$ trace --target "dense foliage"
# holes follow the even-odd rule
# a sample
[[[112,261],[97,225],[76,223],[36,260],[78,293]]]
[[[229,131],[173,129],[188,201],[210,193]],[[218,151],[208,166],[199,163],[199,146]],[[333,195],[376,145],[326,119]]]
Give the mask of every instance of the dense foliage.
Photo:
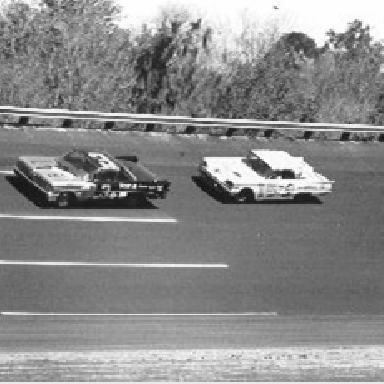
[[[19,0],[3,5],[0,17],[0,104],[5,105],[125,112],[173,114],[208,117],[250,118],[272,120],[310,121],[384,124],[384,80],[380,71],[383,61],[381,44],[373,42],[368,26],[357,20],[349,24],[345,32],[337,33],[332,30],[327,33],[328,39],[324,47],[317,47],[314,40],[302,33],[297,32],[281,35],[276,28],[260,30],[248,26],[232,44],[222,45],[218,39],[220,32],[200,19],[194,19],[186,12],[162,12],[155,30],[144,26],[139,33],[119,27],[120,10],[112,0],[44,0],[36,8]]]

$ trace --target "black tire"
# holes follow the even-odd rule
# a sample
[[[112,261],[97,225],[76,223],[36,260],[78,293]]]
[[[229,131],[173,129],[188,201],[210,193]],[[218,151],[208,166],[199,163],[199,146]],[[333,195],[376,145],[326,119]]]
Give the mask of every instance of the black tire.
[[[244,189],[240,191],[238,195],[235,196],[235,199],[237,203],[250,203],[255,201],[254,195],[251,189]]]
[[[38,199],[38,205],[40,208],[47,209],[52,208],[52,203],[48,201],[48,200],[46,196],[47,195],[41,194]]]
[[[138,207],[144,204],[145,200],[145,198],[143,195],[139,194],[132,194],[132,195],[125,198],[124,202],[126,207],[133,208]]]
[[[63,192],[64,193],[60,193],[56,203],[57,208],[61,208],[64,209],[70,207],[73,203],[74,198],[72,194],[71,193]]]
[[[294,196],[294,201],[299,202],[307,202],[314,198],[313,197],[312,194],[308,193],[300,193]]]
[[[15,181],[18,186],[23,188],[27,188],[32,189],[30,188],[35,188],[32,184],[23,177],[19,172],[15,172]]]

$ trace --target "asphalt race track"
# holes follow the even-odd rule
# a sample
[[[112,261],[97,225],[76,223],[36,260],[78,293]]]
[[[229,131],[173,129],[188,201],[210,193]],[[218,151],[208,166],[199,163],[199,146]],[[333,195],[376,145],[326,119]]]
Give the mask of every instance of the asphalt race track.
[[[252,348],[270,346],[315,345],[379,345],[384,343],[384,210],[383,205],[384,169],[384,151],[381,143],[300,142],[184,137],[134,134],[39,131],[25,130],[0,130],[0,351],[162,348]],[[165,200],[156,200],[135,209],[110,204],[92,205],[63,210],[43,209],[37,205],[32,192],[21,188],[10,172],[19,155],[58,155],[74,147],[104,149],[115,155],[136,154],[145,165],[172,182],[171,191]],[[303,157],[321,173],[335,181],[333,194],[316,201],[301,203],[263,203],[239,205],[224,201],[204,188],[196,177],[196,168],[203,155],[241,155],[253,148],[282,149]]]

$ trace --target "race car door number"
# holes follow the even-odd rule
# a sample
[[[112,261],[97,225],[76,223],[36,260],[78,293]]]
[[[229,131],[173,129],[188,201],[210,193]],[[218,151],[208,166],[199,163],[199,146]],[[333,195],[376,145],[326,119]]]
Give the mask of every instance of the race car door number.
[[[259,196],[269,197],[280,196],[280,195],[285,193],[285,187],[281,185],[267,184],[265,185],[260,185],[259,194]]]

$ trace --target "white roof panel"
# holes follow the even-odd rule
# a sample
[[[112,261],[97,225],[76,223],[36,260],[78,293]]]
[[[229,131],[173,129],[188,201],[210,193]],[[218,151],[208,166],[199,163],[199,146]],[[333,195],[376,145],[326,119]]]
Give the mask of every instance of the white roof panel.
[[[272,150],[252,150],[252,154],[256,156],[265,162],[272,170],[276,170],[291,169],[293,170],[305,164],[304,159],[300,157],[293,157],[288,153],[284,151]]]

